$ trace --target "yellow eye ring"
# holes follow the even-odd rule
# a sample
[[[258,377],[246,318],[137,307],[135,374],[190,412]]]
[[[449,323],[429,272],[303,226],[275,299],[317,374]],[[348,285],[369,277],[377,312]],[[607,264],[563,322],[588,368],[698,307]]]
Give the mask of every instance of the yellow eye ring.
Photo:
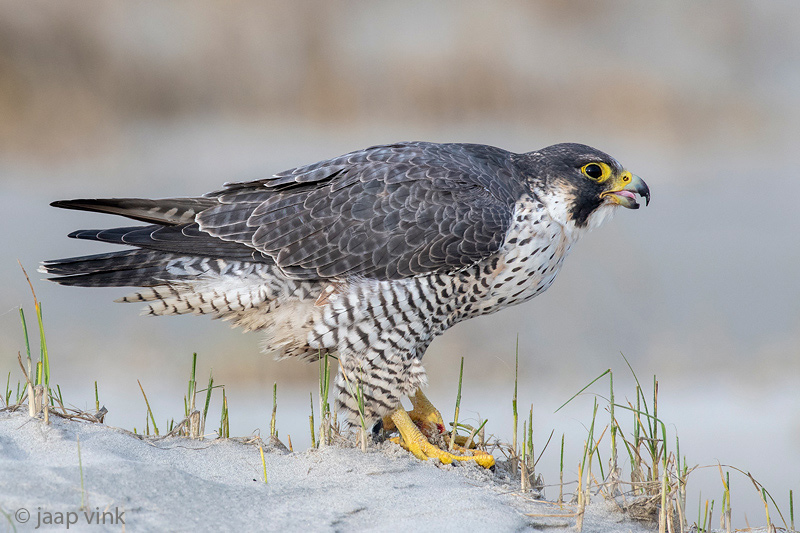
[[[592,162],[581,167],[581,171],[584,176],[596,182],[603,182],[611,176],[612,170],[608,165],[602,162]]]

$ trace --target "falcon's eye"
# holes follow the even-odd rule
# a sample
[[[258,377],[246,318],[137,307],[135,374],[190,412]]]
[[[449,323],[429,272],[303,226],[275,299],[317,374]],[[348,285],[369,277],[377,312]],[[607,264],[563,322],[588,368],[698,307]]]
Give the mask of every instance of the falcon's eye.
[[[611,168],[603,162],[595,162],[593,163],[588,163],[581,168],[581,172],[587,177],[597,182],[603,181],[611,175]]]

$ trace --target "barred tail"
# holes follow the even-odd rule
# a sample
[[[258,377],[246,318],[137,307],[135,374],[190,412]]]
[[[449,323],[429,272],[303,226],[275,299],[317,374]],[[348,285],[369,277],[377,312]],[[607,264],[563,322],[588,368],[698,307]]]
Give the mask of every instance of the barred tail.
[[[112,287],[135,286],[146,287],[164,284],[169,264],[180,257],[162,252],[137,249],[124,251],[47,261],[43,262],[39,270],[42,273],[54,275],[50,280],[63,285],[87,287]]]
[[[198,256],[186,256],[156,251],[138,249],[134,250],[48,261],[42,264],[40,271],[55,276],[49,280],[65,285],[88,287],[115,287],[132,286],[141,288],[115,301],[129,303],[145,303],[143,315],[173,315],[186,314],[205,315],[232,321],[232,325],[242,327],[246,330],[263,329],[278,322],[292,322],[290,312],[298,303],[302,307],[312,307],[317,294],[309,284],[284,278],[275,265],[262,262],[230,261]],[[280,312],[274,315],[281,296],[290,298],[294,302],[286,302]],[[294,327],[300,329],[303,325],[301,319]]]

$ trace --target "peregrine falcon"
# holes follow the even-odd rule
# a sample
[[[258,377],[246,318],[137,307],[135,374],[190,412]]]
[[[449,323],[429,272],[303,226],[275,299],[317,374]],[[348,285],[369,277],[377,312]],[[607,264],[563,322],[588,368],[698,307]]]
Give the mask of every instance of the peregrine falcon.
[[[140,288],[117,301],[144,303],[146,315],[196,314],[229,320],[233,326],[265,332],[267,353],[316,361],[326,351],[339,357],[337,410],[356,420],[359,404],[347,388],[357,386],[363,394],[363,415],[369,424],[383,421],[385,427],[399,430],[401,443],[420,459],[473,460],[486,467],[494,463],[492,456],[475,450],[453,453],[438,448],[426,438],[445,432],[441,416],[420,391],[428,382],[421,360],[431,340],[458,322],[530,300],[550,287],[571,247],[585,233],[610,217],[619,206],[638,209],[637,194],[650,203],[648,185],[605,153],[581,144],[559,144],[520,154],[485,145],[406,142],[368,148],[254,181],[231,183],[201,197],[160,199],[87,199],[52,202],[55,207],[121,215],[147,225],[72,232],[69,237],[132,246],[128,250],[43,262],[42,270],[60,284],[86,287],[129,286]],[[409,413],[401,406],[401,398],[408,395],[414,407]]]

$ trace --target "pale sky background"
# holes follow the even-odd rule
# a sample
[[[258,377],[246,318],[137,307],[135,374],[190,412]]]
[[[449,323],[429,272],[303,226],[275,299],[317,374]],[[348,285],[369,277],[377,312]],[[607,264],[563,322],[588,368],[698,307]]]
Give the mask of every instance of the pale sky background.
[[[465,355],[465,376],[476,399],[506,405],[503,392],[513,386],[514,346],[519,334],[521,383],[539,411],[548,413],[608,367],[627,385],[622,351],[645,382],[657,373],[665,398],[674,393],[672,422],[683,439],[696,439],[695,462],[739,461],[784,501],[800,476],[800,244],[798,156],[800,112],[800,4],[794,1],[723,0],[646,3],[631,1],[258,2],[242,0],[231,4],[152,1],[108,4],[0,1],[0,226],[4,227],[0,263],[0,375],[17,379],[16,352],[24,349],[17,310],[21,304],[32,319],[32,300],[16,260],[27,268],[42,304],[55,377],[72,402],[92,405],[95,378],[114,425],[142,425],[144,410],[135,379],[147,384],[165,416],[180,400],[192,352],[198,352],[203,373],[211,367],[232,398],[241,394],[239,434],[254,430],[274,380],[288,390],[285,409],[304,413],[317,369],[292,360],[276,363],[259,354],[259,338],[198,317],[141,318],[136,306],[111,303],[126,290],[75,289],[42,282],[35,271],[40,260],[107,251],[103,245],[65,239],[71,230],[125,224],[124,219],[52,209],[49,201],[75,197],[200,195],[226,182],[251,179],[374,144],[404,140],[483,142],[522,153],[558,142],[583,142],[608,152],[649,183],[653,198],[650,207],[622,213],[578,244],[552,288],[532,302],[457,326],[434,343],[424,359],[436,397],[452,398],[459,357]],[[542,434],[569,422],[542,416]],[[585,423],[590,406],[574,415]]]

